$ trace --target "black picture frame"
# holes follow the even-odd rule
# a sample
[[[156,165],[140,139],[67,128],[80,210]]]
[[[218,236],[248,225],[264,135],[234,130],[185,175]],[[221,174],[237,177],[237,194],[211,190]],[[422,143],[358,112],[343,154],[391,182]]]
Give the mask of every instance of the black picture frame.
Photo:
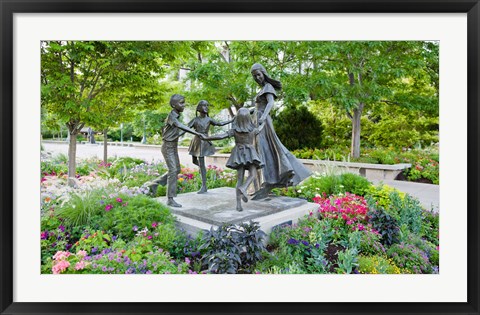
[[[3,185],[0,191],[1,240],[0,291],[0,314],[176,314],[216,314],[220,313],[239,314],[352,314],[364,313],[399,314],[479,314],[479,213],[480,209],[478,196],[480,175],[479,168],[480,113],[479,108],[480,69],[479,56],[480,0],[406,0],[402,1],[368,0],[287,0],[283,1],[257,0],[144,0],[138,1],[78,0],[74,1],[62,0],[0,0],[1,27],[0,50],[1,68],[0,87],[1,97],[0,116],[2,120],[0,148],[0,177]],[[151,12],[174,13],[221,13],[225,12],[244,13],[301,13],[305,12],[344,13],[467,13],[468,61],[468,240],[467,248],[468,272],[468,301],[464,303],[25,303],[13,301],[14,284],[13,279],[13,183],[20,179],[14,178],[13,165],[13,18],[15,13],[153,13]]]

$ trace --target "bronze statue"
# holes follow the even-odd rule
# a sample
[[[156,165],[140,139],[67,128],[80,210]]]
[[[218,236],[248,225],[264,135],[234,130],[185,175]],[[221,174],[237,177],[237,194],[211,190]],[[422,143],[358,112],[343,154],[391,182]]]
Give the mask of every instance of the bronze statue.
[[[261,88],[255,98],[255,103],[254,118],[256,126],[265,125],[256,138],[256,147],[261,158],[265,162],[265,166],[262,170],[261,183],[261,189],[254,193],[254,199],[259,199],[267,197],[272,188],[279,187],[283,187],[292,185],[296,185],[312,173],[290,153],[281,142],[275,132],[270,114],[272,108],[277,97],[277,93],[282,87],[281,82],[270,78],[265,68],[260,64],[257,63],[252,66],[251,71],[252,76],[257,83]]]
[[[215,154],[215,148],[211,142],[209,141],[202,140],[199,136],[195,135],[190,143],[189,152],[195,165],[199,166],[202,182],[201,188],[198,192],[199,194],[207,192],[206,175],[205,156],[210,156]],[[212,125],[217,126],[224,126],[232,121],[218,122],[208,116],[209,108],[209,103],[202,99],[198,104],[196,110],[196,116],[187,126],[202,134],[208,135],[210,126]]]
[[[181,170],[178,152],[178,139],[186,132],[191,133],[203,139],[203,135],[182,124],[179,120],[180,115],[183,111],[185,107],[185,98],[181,95],[175,94],[170,98],[170,103],[172,110],[166,120],[163,130],[161,151],[167,165],[168,171],[160,177],[150,183],[150,190],[153,194],[156,192],[158,185],[167,185],[167,205],[174,207],[182,207],[172,198],[177,196],[177,177]]]
[[[227,133],[215,135],[209,137],[205,137],[205,140],[217,140],[229,137],[234,137],[235,141],[235,146],[232,150],[231,154],[226,164],[227,167],[237,170],[237,175],[236,196],[237,204],[236,209],[239,211],[243,211],[241,200],[248,202],[247,190],[249,186],[253,181],[257,174],[257,170],[263,167],[264,165],[254,145],[254,138],[261,130],[263,126],[255,128],[249,110],[245,108],[241,108],[238,112],[233,121],[232,128]],[[248,179],[244,180],[246,170],[249,171]]]

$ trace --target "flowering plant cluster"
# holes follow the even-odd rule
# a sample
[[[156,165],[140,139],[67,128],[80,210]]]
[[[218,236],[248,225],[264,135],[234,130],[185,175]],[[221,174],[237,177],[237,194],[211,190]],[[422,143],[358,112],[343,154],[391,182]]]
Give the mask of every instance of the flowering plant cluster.
[[[367,217],[368,207],[365,198],[353,194],[347,193],[345,195],[337,196],[333,196],[327,197],[318,195],[312,200],[319,205],[318,211],[323,218],[342,219],[348,225],[352,225],[359,230],[364,230]]]

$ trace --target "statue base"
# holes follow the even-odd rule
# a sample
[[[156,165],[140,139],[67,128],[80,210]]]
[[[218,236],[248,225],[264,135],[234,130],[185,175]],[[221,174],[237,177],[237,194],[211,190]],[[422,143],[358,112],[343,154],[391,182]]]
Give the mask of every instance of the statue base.
[[[215,228],[224,224],[238,224],[252,220],[258,222],[265,233],[269,234],[274,227],[285,225],[291,225],[297,222],[299,218],[303,217],[311,212],[316,212],[318,208],[317,204],[308,202],[302,199],[270,195],[266,198],[259,200],[250,200],[246,203],[242,202],[243,211],[236,211],[236,188],[223,187],[222,188],[210,189],[207,193],[201,194],[195,192],[180,194],[174,198],[176,202],[183,206],[180,208],[171,207],[171,210],[177,219],[180,227],[186,230],[189,235],[195,235],[202,230],[208,230],[213,226]],[[167,201],[167,197],[161,197],[156,200],[166,205]]]

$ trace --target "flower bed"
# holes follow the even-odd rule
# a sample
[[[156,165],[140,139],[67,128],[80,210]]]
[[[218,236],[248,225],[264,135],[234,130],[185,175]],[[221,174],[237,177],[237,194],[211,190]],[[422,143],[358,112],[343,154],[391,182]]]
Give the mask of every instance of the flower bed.
[[[309,200],[318,204],[318,209],[295,225],[278,228],[269,235],[269,241],[265,243],[266,236],[253,221],[238,226],[228,225],[208,231],[193,238],[177,228],[170,210],[149,196],[145,183],[159,176],[166,168],[160,164],[149,164],[137,159],[111,159],[106,165],[98,161],[88,160],[79,164],[82,173],[78,174],[75,188],[67,186],[66,175],[61,170],[63,161],[42,161],[41,192],[41,273],[63,274],[67,273],[106,274],[153,273],[370,273],[438,273],[438,216],[422,209],[416,200],[387,186],[374,187],[364,178],[351,174],[323,176],[315,174],[297,188],[277,189],[276,193]],[[235,173],[210,166],[208,170],[208,187],[235,186]],[[197,170],[184,168],[178,178],[178,192],[195,191],[200,188],[200,178]],[[163,191],[160,187],[156,194],[162,195]]]

